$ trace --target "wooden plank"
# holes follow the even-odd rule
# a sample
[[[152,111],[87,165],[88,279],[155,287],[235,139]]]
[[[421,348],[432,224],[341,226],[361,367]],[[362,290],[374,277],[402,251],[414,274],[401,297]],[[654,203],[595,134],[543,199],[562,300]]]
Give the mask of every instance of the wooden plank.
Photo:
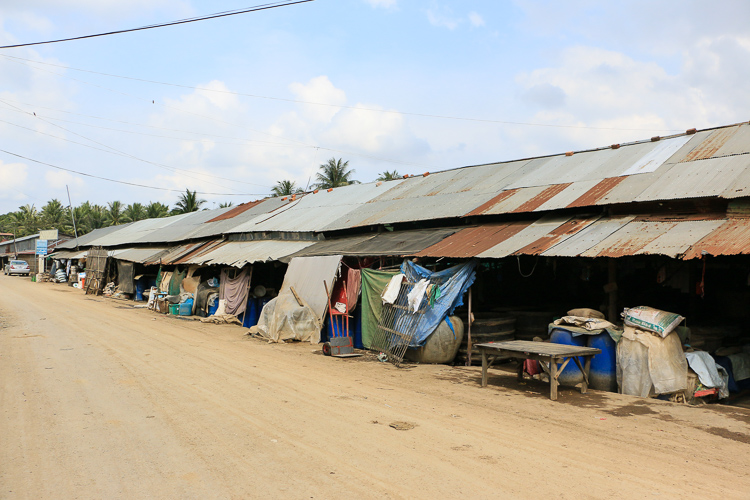
[[[602,351],[596,348],[573,346],[541,342],[514,340],[512,341],[507,341],[490,343],[476,344],[477,347],[483,347],[489,349],[523,353],[532,353],[551,356],[571,356],[594,355],[598,354]]]

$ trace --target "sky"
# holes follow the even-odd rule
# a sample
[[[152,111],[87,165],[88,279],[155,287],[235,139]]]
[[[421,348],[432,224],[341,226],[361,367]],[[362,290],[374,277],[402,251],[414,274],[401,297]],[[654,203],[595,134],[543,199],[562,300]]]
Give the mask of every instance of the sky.
[[[208,209],[230,201],[237,204],[267,196],[278,181],[289,179],[304,189],[314,183],[319,165],[334,157],[348,161],[357,181],[372,182],[384,171],[412,174],[581,150],[750,120],[750,31],[750,3],[745,0],[604,2],[591,0],[546,1],[316,0],[310,2],[176,26],[36,46],[0,49],[0,214],[30,203],[40,208],[53,197],[67,203],[67,185],[73,204],[158,201],[173,206],[184,189],[196,190]],[[127,29],[260,5],[247,0],[0,0],[0,45],[14,45]]]

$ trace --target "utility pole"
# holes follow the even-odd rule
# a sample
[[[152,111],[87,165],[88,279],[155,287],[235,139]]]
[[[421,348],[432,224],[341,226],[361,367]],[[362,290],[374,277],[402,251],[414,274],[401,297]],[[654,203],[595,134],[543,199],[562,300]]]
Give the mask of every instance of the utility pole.
[[[74,209],[73,209],[69,191],[68,185],[66,185],[66,189],[69,200],[69,207],[74,228],[74,233],[76,241],[76,250],[78,250],[78,241],[76,224],[74,216]]]

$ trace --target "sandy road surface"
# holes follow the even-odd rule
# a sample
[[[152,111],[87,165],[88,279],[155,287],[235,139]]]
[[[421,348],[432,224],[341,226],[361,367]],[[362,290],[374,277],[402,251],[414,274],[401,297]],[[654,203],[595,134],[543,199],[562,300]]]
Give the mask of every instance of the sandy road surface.
[[[565,388],[558,403],[547,399],[547,386],[531,383],[517,385],[512,374],[494,371],[488,389],[479,388],[479,368],[424,366],[402,369],[376,362],[323,358],[310,344],[272,345],[246,337],[240,327],[208,325],[157,315],[128,303],[89,297],[65,285],[35,284],[26,279],[0,277],[0,498],[521,498],[551,495],[555,498],[748,498],[750,487],[750,411],[737,408],[697,408],[594,392],[584,396]],[[414,429],[401,431],[388,427],[394,420],[414,423]]]

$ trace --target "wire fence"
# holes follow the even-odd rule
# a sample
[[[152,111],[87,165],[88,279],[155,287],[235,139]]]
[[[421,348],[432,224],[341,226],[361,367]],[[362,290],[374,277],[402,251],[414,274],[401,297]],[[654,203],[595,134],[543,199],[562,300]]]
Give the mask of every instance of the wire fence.
[[[428,302],[427,294],[423,296],[416,312],[408,306],[408,295],[413,289],[416,283],[404,280],[401,285],[396,299],[393,304],[387,303],[383,304],[381,315],[378,325],[378,329],[372,343],[371,348],[378,350],[385,354],[388,361],[399,367],[406,351],[417,331],[426,310]]]

